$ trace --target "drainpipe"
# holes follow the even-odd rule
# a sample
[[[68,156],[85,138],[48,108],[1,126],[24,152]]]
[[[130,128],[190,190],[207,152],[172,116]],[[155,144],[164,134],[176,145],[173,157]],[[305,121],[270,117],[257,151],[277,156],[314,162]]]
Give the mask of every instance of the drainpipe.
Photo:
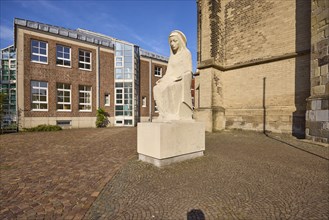
[[[97,65],[96,70],[96,106],[98,110],[100,107],[100,48],[98,45],[97,49],[96,62],[96,67]]]
[[[150,58],[149,67],[149,122],[152,122],[152,58]]]

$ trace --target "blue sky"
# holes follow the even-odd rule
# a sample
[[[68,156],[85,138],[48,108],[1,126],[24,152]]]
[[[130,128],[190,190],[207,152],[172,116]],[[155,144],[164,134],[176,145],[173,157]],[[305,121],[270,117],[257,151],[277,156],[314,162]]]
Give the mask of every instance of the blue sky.
[[[196,0],[190,0],[107,0],[0,0],[0,47],[3,48],[13,44],[13,21],[15,17],[72,29],[81,28],[111,36],[138,45],[142,48],[162,55],[169,56],[168,36],[171,31],[177,29],[183,31],[187,37],[188,43],[188,47],[192,53],[194,70],[196,66],[197,35],[196,31],[197,27],[196,14]]]

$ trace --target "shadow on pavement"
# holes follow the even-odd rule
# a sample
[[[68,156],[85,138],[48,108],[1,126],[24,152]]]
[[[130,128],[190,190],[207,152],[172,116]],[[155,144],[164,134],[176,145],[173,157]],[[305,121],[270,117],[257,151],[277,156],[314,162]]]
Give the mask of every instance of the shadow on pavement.
[[[277,138],[273,137],[266,133],[264,133],[266,137],[268,137],[269,138],[277,141],[292,147],[299,150],[315,156],[325,160],[329,161],[329,158],[322,156],[318,154],[312,152],[308,150],[306,150],[302,148],[287,142],[283,140],[281,140]]]
[[[203,212],[201,211],[203,210],[197,209],[193,209],[187,213],[187,220],[205,220],[205,216]]]

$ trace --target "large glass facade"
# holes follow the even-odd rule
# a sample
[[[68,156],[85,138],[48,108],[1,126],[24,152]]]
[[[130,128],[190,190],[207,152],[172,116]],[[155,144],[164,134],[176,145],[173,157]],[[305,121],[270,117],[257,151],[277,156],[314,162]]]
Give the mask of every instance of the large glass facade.
[[[0,57],[0,90],[2,106],[1,119],[0,123],[1,129],[10,130],[17,130],[17,122],[16,87],[16,52],[14,47],[10,46],[1,50]]]
[[[135,114],[133,106],[134,106],[134,95],[135,97],[134,88],[134,59],[134,47],[135,46],[120,42],[115,42],[115,57],[114,62],[115,69],[114,73],[115,77],[115,101],[114,99],[115,107],[115,125],[122,126],[122,125],[129,126],[135,126],[135,119],[134,121]]]

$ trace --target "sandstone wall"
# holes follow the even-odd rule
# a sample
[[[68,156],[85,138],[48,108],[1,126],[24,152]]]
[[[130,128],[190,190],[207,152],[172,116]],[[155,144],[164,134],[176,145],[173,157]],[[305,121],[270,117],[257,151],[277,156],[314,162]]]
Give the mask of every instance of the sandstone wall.
[[[196,119],[207,123],[207,131],[220,130],[226,128],[246,129],[293,133],[303,135],[305,127],[305,121],[306,99],[310,93],[309,67],[310,33],[310,19],[311,7],[309,1],[302,1],[288,0],[284,1],[270,0],[198,0],[198,61],[199,75],[196,80],[196,101]]]

